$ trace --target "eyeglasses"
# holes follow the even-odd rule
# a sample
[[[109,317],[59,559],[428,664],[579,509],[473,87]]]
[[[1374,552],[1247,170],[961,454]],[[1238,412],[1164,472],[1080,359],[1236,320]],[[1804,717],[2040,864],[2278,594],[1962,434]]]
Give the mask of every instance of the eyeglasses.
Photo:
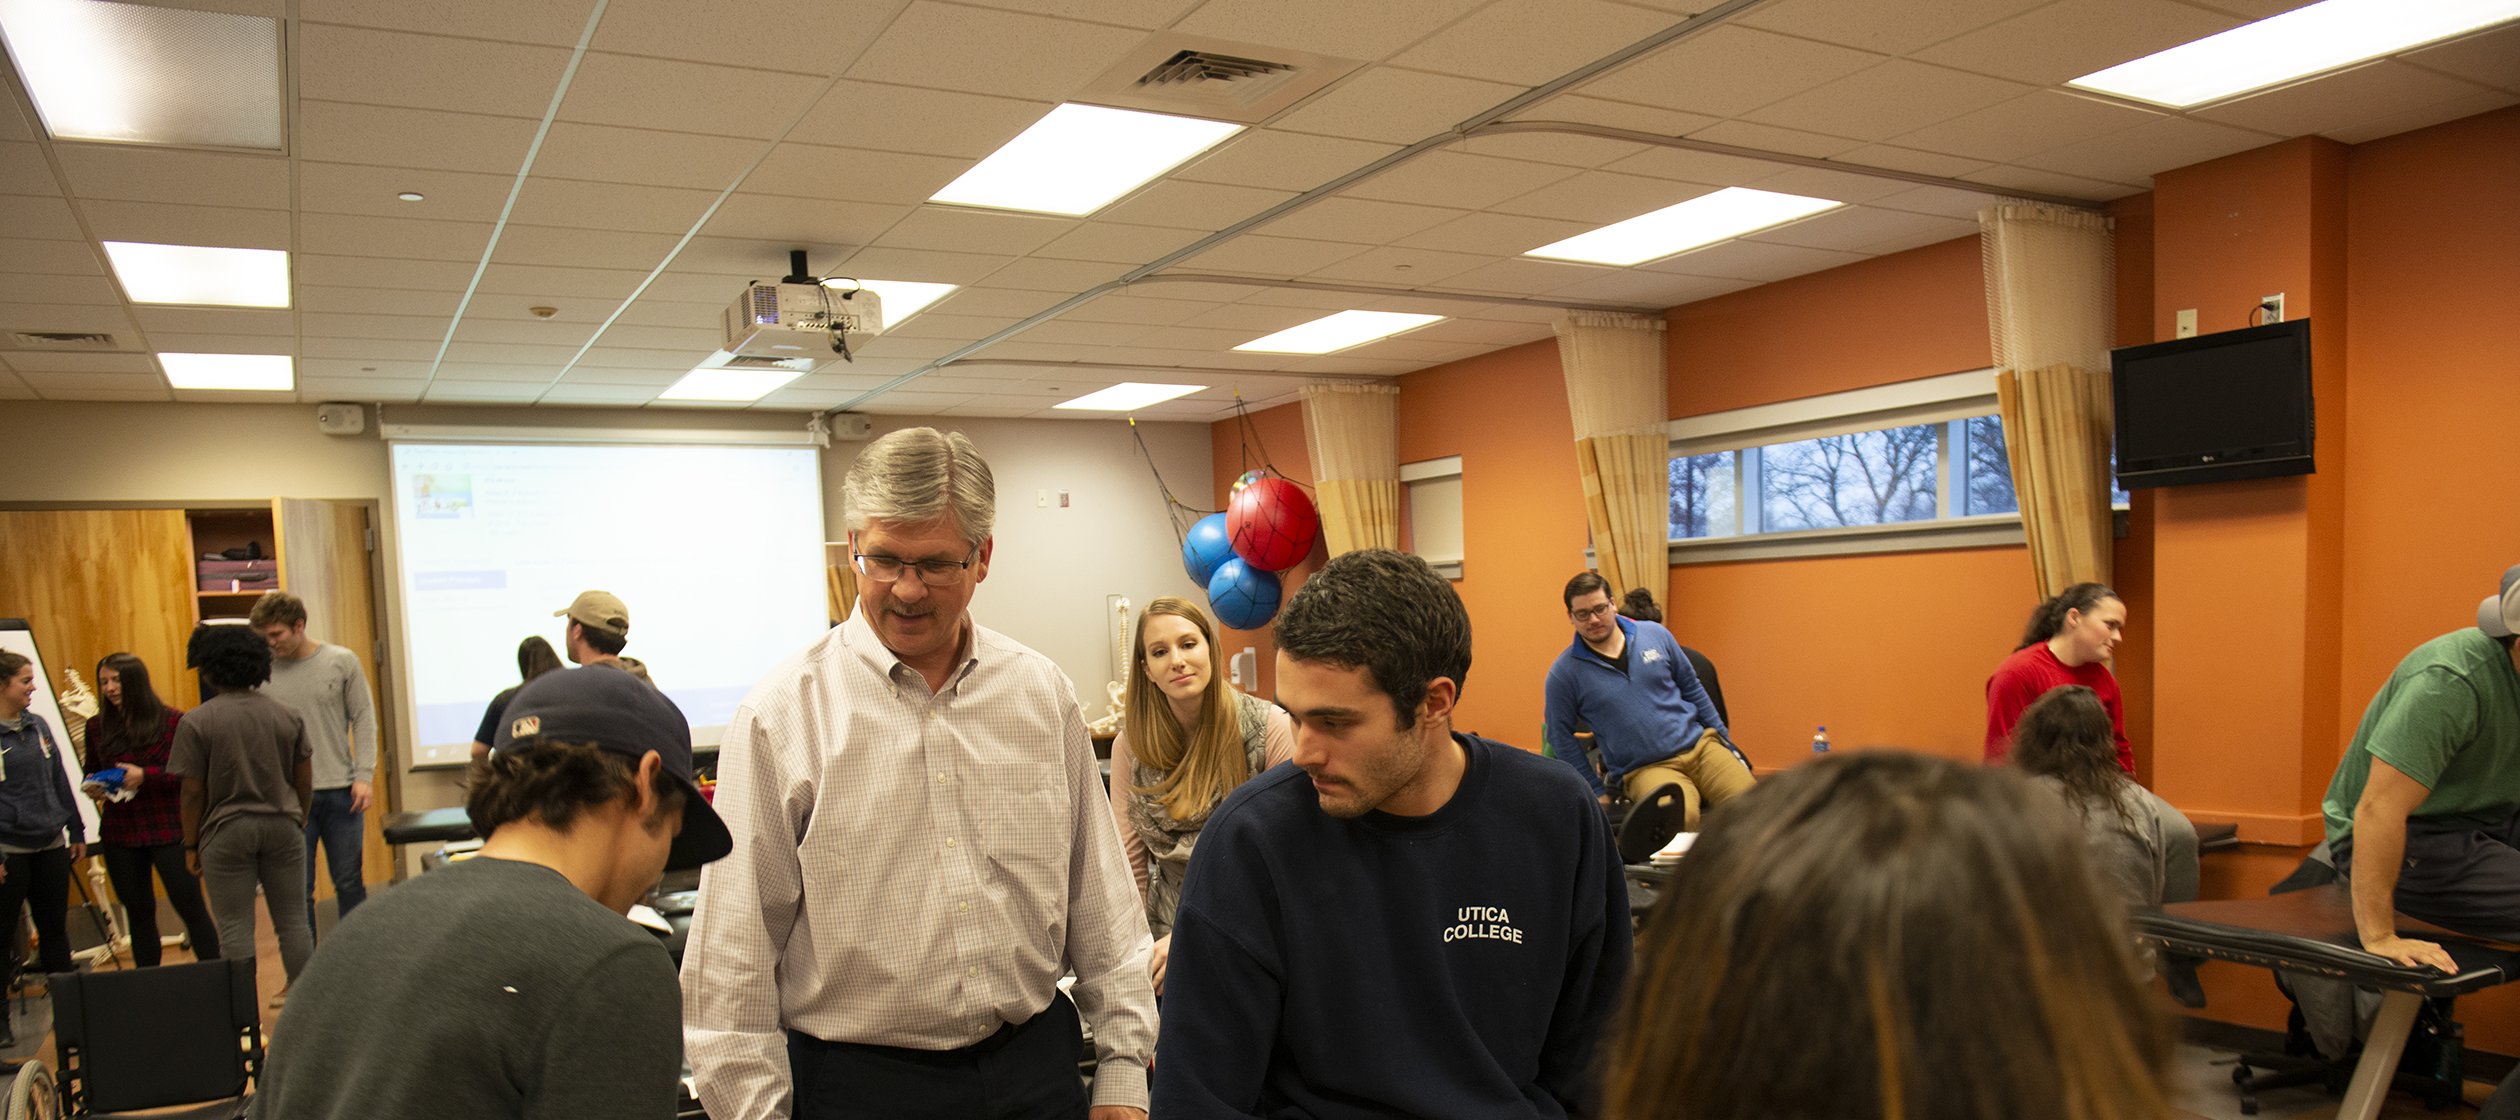
[[[856,567],[867,578],[878,583],[891,583],[900,579],[906,572],[915,570],[920,582],[930,587],[949,587],[961,582],[969,568],[976,561],[978,550],[975,546],[969,557],[962,561],[936,559],[908,562],[893,556],[852,552]]]
[[[1579,622],[1588,622],[1596,620],[1612,613],[1614,607],[1609,604],[1603,604],[1598,606],[1570,612],[1572,618]]]

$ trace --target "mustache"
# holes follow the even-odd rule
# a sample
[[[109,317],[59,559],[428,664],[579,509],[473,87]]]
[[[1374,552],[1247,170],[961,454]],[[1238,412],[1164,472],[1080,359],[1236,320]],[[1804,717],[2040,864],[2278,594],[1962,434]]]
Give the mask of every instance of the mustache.
[[[897,602],[886,604],[885,613],[901,617],[924,617],[934,614],[937,608],[935,604],[925,602],[915,605],[903,604]]]

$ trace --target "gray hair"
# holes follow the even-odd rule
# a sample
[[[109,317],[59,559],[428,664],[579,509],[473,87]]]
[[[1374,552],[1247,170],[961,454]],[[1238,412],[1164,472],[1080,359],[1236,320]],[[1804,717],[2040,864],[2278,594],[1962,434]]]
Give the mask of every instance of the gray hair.
[[[918,524],[951,516],[968,544],[976,546],[994,534],[995,490],[991,469],[969,438],[958,432],[941,432],[928,426],[894,430],[869,444],[846,472],[843,484],[845,522],[850,531],[864,531],[870,521]]]

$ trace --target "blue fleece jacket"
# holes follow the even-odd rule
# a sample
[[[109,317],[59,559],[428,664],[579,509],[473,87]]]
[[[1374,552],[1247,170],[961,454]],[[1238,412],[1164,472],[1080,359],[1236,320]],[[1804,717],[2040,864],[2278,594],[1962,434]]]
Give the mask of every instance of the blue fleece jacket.
[[[1622,873],[1603,815],[1561,765],[1509,746],[1456,733],[1469,762],[1459,789],[1437,813],[1411,819],[1374,812],[1346,821],[1324,814],[1306,772],[1283,763],[1233,792],[1203,828],[1180,903],[1165,981],[1164,1019],[1152,1081],[1153,1115],[1171,1120],[1225,1117],[1312,1118],[1421,1117],[1457,1120],[1582,1116],[1590,1112],[1589,1062],[1630,962],[1630,924]]]
[[[1578,722],[1588,725],[1611,781],[1615,782],[1629,772],[1690,749],[1709,730],[1730,734],[1673,635],[1662,624],[1613,616],[1626,637],[1627,667],[1625,674],[1586,647],[1579,634],[1558,657],[1545,678],[1545,738],[1551,753],[1572,765],[1597,795],[1607,792],[1602,777],[1595,772],[1573,736]]]

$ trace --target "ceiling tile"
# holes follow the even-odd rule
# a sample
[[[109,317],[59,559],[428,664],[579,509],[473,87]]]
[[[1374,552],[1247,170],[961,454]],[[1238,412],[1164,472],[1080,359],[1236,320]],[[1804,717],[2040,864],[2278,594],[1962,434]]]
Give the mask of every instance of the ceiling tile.
[[[652,269],[664,261],[680,240],[677,235],[531,226],[510,223],[501,234],[492,259],[498,263],[628,270]]]
[[[1907,148],[1957,155],[1987,162],[2006,162],[2042,151],[2119,132],[2157,118],[2157,114],[2125,104],[2053,90],[2040,90],[1897,136],[1896,143]]]
[[[1183,180],[1292,191],[1306,191],[1400,149],[1400,145],[1295,133],[1269,129],[1254,129],[1238,135],[1202,157],[1173,171],[1169,177]]]
[[[1853,165],[1939,176],[1951,177],[1981,168],[1993,161],[1893,145],[1868,145],[1835,157],[1838,161]]]
[[[596,333],[591,323],[490,318],[469,314],[458,326],[453,340],[459,342],[510,343],[566,346],[574,349],[587,343]]]
[[[41,370],[20,370],[18,376],[27,384],[48,397],[59,399],[60,393],[93,390],[136,392],[167,389],[165,381],[156,372],[111,373],[54,372]]]
[[[1487,0],[1390,0],[1364,5],[1338,0],[1210,0],[1172,26],[1179,31],[1368,61],[1383,60],[1483,5]]]
[[[917,251],[877,246],[851,253],[837,268],[824,274],[963,285],[976,283],[1010,263],[1010,256],[926,250]]]
[[[284,210],[175,205],[168,203],[89,200],[79,206],[91,231],[100,240],[126,241],[291,250],[290,214]]]
[[[847,72],[850,79],[914,86],[949,86],[976,93],[1043,101],[1060,101],[1111,66],[1144,38],[1143,32],[1034,15],[919,0],[897,17]]]
[[[533,174],[564,178],[721,191],[760,156],[765,143],[752,139],[618,127],[578,122],[554,122],[533,167]]]
[[[2015,165],[1997,165],[1963,177],[1968,181],[1985,183],[2002,190],[1997,193],[2032,192],[2092,202],[2097,202],[2142,192],[2142,185],[2097,180],[2071,174]]]
[[[116,334],[122,342],[138,332],[129,314],[119,307],[46,304],[0,304],[0,331],[95,332]]]
[[[133,318],[143,330],[153,335],[161,333],[202,333],[288,335],[296,331],[294,313],[284,310],[139,306],[132,309]]]
[[[1272,126],[1289,131],[1405,145],[1444,131],[1503,102],[1523,91],[1516,86],[1411,70],[1376,68],[1362,71],[1278,117]]]
[[[688,372],[691,362],[685,358],[659,368],[633,368],[589,365],[584,362],[570,368],[563,377],[562,384],[644,387],[653,390],[672,385]],[[590,358],[596,353],[590,350]]]
[[[536,120],[340,103],[301,98],[296,103],[294,122],[296,154],[305,161],[478,172],[513,175],[521,164],[534,136]]]
[[[717,348],[725,338],[719,314],[703,313],[681,325],[667,326],[616,324],[603,332],[600,342],[607,347],[629,347],[643,349],[688,351],[696,359]]]
[[[2400,57],[2403,62],[2459,77],[2514,93],[2520,93],[2520,24],[2512,24],[2493,30],[2411,52]]]
[[[1853,263],[1865,258],[1860,253],[1779,244],[1735,240],[1646,263],[1639,268],[1648,271],[1751,281],[1763,283]]]
[[[163,402],[174,398],[162,387],[154,390],[131,390],[77,389],[48,391],[41,394],[42,399],[64,401],[119,402]]]
[[[528,344],[455,342],[447,345],[443,362],[509,366],[528,365],[547,366],[550,373],[556,374],[563,365],[578,356],[579,348],[571,346],[541,346]]]
[[[1593,170],[1490,207],[1491,211],[1580,222],[1596,226],[1620,221],[1710,193],[1715,187]]]
[[[1494,262],[1491,256],[1443,252],[1427,249],[1387,246],[1350,256],[1316,269],[1308,274],[1311,278],[1356,281],[1397,286],[1442,284],[1447,278]]]
[[[68,203],[59,196],[0,195],[0,237],[45,240],[84,241],[86,235],[81,231]]]
[[[1302,276],[1362,252],[1366,246],[1331,242],[1300,240],[1259,235],[1247,235],[1216,246],[1184,262],[1186,268],[1278,277]]]
[[[469,172],[311,162],[301,162],[298,166],[298,208],[305,213],[357,214],[382,217],[494,222],[506,205],[515,178],[512,173]],[[396,197],[405,191],[424,194],[422,202],[407,202]]]
[[[883,336],[872,340],[856,350],[857,356],[869,358],[909,358],[927,361],[964,347],[965,343],[952,340],[889,336]]]
[[[445,339],[450,322],[449,317],[410,315],[367,315],[325,312],[302,312],[299,316],[299,332],[307,338],[394,340],[435,343]]]
[[[1870,140],[1882,140],[2019,97],[2032,91],[2020,83],[1894,58],[1879,65],[1750,112],[1746,120],[1812,132]]]
[[[359,255],[477,262],[488,243],[492,226],[482,223],[310,213],[300,218],[300,246],[307,252],[346,256]]]
[[[1678,42],[1579,87],[1584,95],[1723,117],[1738,115],[1857,72],[1884,60],[1882,55],[1728,24]]]
[[[1515,120],[1570,122],[1597,125],[1664,136],[1681,136],[1716,122],[1717,117],[1574,94],[1564,94],[1538,103],[1515,116]]]
[[[339,358],[373,362],[402,361],[427,363],[435,360],[439,345],[438,341],[359,339],[337,339],[306,337],[300,341],[298,353],[303,358]]]
[[[1647,149],[1645,145],[1562,130],[1543,130],[1479,135],[1455,144],[1453,150],[1473,155],[1497,157],[1580,169],[1605,166]]]
[[[430,403],[482,403],[487,404],[529,402],[540,396],[545,389],[542,383],[527,383],[453,380],[440,378],[431,385],[421,399]]]
[[[532,4],[518,4],[509,0],[300,0],[299,12],[304,21],[437,33],[456,27],[484,39],[569,46],[577,40],[594,5],[593,0],[540,0]]]
[[[875,240],[877,245],[899,249],[927,249],[962,252],[1026,255],[1084,224],[1077,219],[938,205],[918,206]]]
[[[16,97],[0,98],[0,140],[33,141],[40,137],[26,116],[18,110]]]
[[[1777,162],[1681,148],[1646,148],[1632,156],[1607,165],[1602,170],[1627,175],[1645,176],[1713,187],[1740,184],[1771,176],[1792,165]]]
[[[2194,112],[2195,117],[2281,136],[2348,133],[2435,105],[2464,102],[2484,92],[2471,82],[2398,62],[2385,60]]]
[[[1904,0],[1896,4],[1848,4],[1838,0],[1772,0],[1737,17],[1740,25],[1891,55],[1902,55],[2039,6],[2049,0]]]
[[[1552,330],[1546,325],[1455,317],[1426,327],[1412,333],[1411,337],[1435,341],[1445,341],[1497,346],[1515,345],[1553,336]]]
[[[760,239],[798,244],[812,243],[857,246],[871,242],[912,212],[912,206],[838,201],[785,195],[735,194],[720,205],[705,227],[712,238]]]
[[[2370,120],[2358,126],[2333,130],[2326,135],[2345,143],[2358,144],[2519,104],[2520,95],[2480,89],[2476,94],[2454,101],[2437,103],[2424,108]]]
[[[749,240],[718,236],[695,237],[674,260],[674,272],[658,279],[660,284],[676,274],[710,274],[733,278],[735,282],[703,291],[668,292],[652,288],[652,292],[662,298],[707,302],[733,298],[735,289],[746,281],[765,279],[775,280],[787,274],[791,250],[803,249],[809,253],[809,269],[825,276],[858,246],[797,237],[773,240]]]
[[[334,358],[302,358],[297,364],[300,375],[307,379],[319,378],[336,382],[386,381],[409,380],[416,384],[428,375],[430,363],[414,361],[370,361]]]
[[[1296,195],[1293,191],[1271,190],[1189,181],[1169,177],[1155,182],[1096,214],[1099,221],[1203,231],[1221,230]],[[1357,194],[1357,187],[1346,193]]]
[[[1579,234],[1594,226],[1589,223],[1495,213],[1475,213],[1395,241],[1395,245],[1492,256],[1516,256],[1531,249]]]
[[[617,301],[627,298],[646,274],[637,270],[582,267],[562,267],[495,262],[482,271],[478,293],[537,297],[568,296]]]
[[[1818,158],[1832,158],[1861,146],[1861,141],[1834,136],[1731,119],[1691,134],[1695,139],[1745,148]]]
[[[684,0],[610,0],[592,44],[593,50],[816,75],[831,75],[854,58],[904,6],[903,0],[756,0],[736,8],[695,10]]]
[[[1576,175],[1576,168],[1495,158],[1441,149],[1424,153],[1347,189],[1346,197],[1472,209],[1483,209]]]
[[[1746,237],[1749,242],[1779,244],[1864,253],[1868,246],[1929,232],[1941,232],[1944,239],[1976,232],[1976,224],[1945,217],[1862,206],[1849,206]],[[1952,232],[1956,225],[1966,227]]]
[[[290,204],[289,162],[286,158],[129,145],[61,144],[55,150],[72,193],[85,198],[286,210]]]
[[[2052,85],[2238,26],[2246,20],[2167,0],[2060,0],[1911,54],[1917,60],[2043,86]]]
[[[121,292],[113,282],[101,276],[72,276],[31,273],[0,273],[0,304],[31,303],[120,306],[122,302]]]
[[[240,354],[285,354],[297,349],[297,339],[287,334],[256,335],[244,334],[156,332],[150,339],[154,349],[161,353],[180,352]]]
[[[1911,184],[1905,180],[1818,168],[1793,167],[1741,184],[1764,190],[1822,198],[1852,204],[1865,202],[1904,190]]]
[[[2002,192],[1994,190],[1980,192],[1933,186],[1918,186],[1872,201],[1871,206],[1947,217],[1974,220],[1979,211],[2003,198]]]
[[[2277,136],[2190,118],[2160,117],[2129,129],[2024,157],[2015,162],[2025,167],[2065,173],[2103,182],[2142,184],[2153,174],[2276,143]],[[1968,175],[1974,181],[1997,181],[1995,171]]]
[[[658,187],[633,184],[556,179],[540,175],[528,177],[509,219],[518,224],[676,234],[686,233],[717,198],[717,192],[698,189]]]
[[[1201,233],[1197,230],[1134,225],[1104,221],[1086,222],[1037,250],[1038,255],[1049,258],[1103,261],[1136,265],[1152,262],[1199,239]]]
[[[788,140],[826,146],[943,156],[969,161],[988,155],[1043,116],[1055,102],[1021,100],[956,91],[841,80],[786,134]]]
[[[994,315],[1022,318],[1040,312],[1059,302],[1061,297],[1055,293],[999,288],[964,287],[935,304],[930,309],[963,314]]]
[[[649,386],[584,385],[565,383],[549,386],[537,401],[544,404],[616,405],[633,405],[644,404],[656,399],[660,387]]]
[[[298,61],[298,92],[302,97],[328,101],[540,119],[571,57],[568,49],[511,42],[305,23],[291,56]]]
[[[143,353],[48,353],[27,351],[1,352],[11,367],[23,371],[37,371],[54,374],[144,374],[154,377],[158,374],[153,356]]]
[[[1394,56],[1391,64],[1423,71],[1451,74],[1534,87],[1654,34],[1675,22],[1667,15],[1597,0],[1501,0],[1464,18]]]
[[[323,400],[341,400],[378,403],[407,403],[416,401],[425,382],[421,379],[389,379],[385,378],[357,379],[302,377],[297,381],[302,399]]]
[[[7,141],[0,143],[0,194],[59,197],[62,192],[62,185],[43,158],[42,149],[37,143]],[[63,151],[95,150],[86,146],[63,145]]]
[[[335,257],[317,252],[302,252],[291,259],[297,270],[297,291],[313,288],[397,288],[401,290],[434,290],[438,293],[461,293],[474,275],[474,263],[457,260],[388,260],[384,257]]]
[[[546,386],[552,382],[557,371],[557,366],[549,368],[516,364],[448,361],[440,364],[435,377],[440,384],[450,381],[475,382],[494,382]]]
[[[926,312],[901,325],[886,331],[886,337],[948,339],[967,342],[977,340],[1014,325],[1016,319],[1003,317],[959,316]]]
[[[559,120],[769,140],[779,136],[821,91],[822,83],[787,73],[592,52],[583,61],[560,109]],[[761,14],[747,8],[746,18]]]
[[[1230,281],[1194,278],[1208,274],[1168,272],[1139,278],[1124,289],[1131,295],[1164,300],[1213,304],[1224,304],[1241,300],[1257,289],[1249,285]]]
[[[969,168],[970,161],[946,157],[782,143],[773,150],[743,182],[744,192],[904,205],[922,204]]]
[[[1186,301],[1155,299],[1136,294],[1106,294],[1078,306],[1061,317],[1061,322],[1098,323],[1167,326],[1184,322],[1199,314],[1206,305]]]
[[[689,327],[693,324],[717,324],[738,289],[729,286],[726,291],[730,301],[718,303],[662,300],[651,295],[644,296],[626,307],[618,307],[617,302],[597,301],[579,301],[596,312],[592,315],[579,317],[588,322],[598,322],[619,310],[618,317],[612,320],[619,326],[638,326]],[[570,311],[564,309],[557,318],[571,319]]]
[[[1248,337],[1255,338],[1320,318],[1318,309],[1247,304],[1216,305],[1182,321],[1184,325],[1249,332]]]
[[[1385,244],[1462,216],[1465,211],[1384,201],[1335,197],[1327,198],[1279,218],[1264,227],[1270,235],[1318,240],[1353,242],[1366,245]]]
[[[1925,216],[1939,225],[1921,226],[1912,231],[1880,241],[1859,246],[1858,251],[1875,256],[1888,255],[1920,247],[1966,238],[1979,237],[1979,224],[1971,219],[1937,218]]]
[[[1116,263],[1041,259],[1034,258],[1015,261],[983,278],[990,286],[1027,290],[1041,290],[1069,293],[1078,292],[1118,278],[1129,270],[1128,266]]]

